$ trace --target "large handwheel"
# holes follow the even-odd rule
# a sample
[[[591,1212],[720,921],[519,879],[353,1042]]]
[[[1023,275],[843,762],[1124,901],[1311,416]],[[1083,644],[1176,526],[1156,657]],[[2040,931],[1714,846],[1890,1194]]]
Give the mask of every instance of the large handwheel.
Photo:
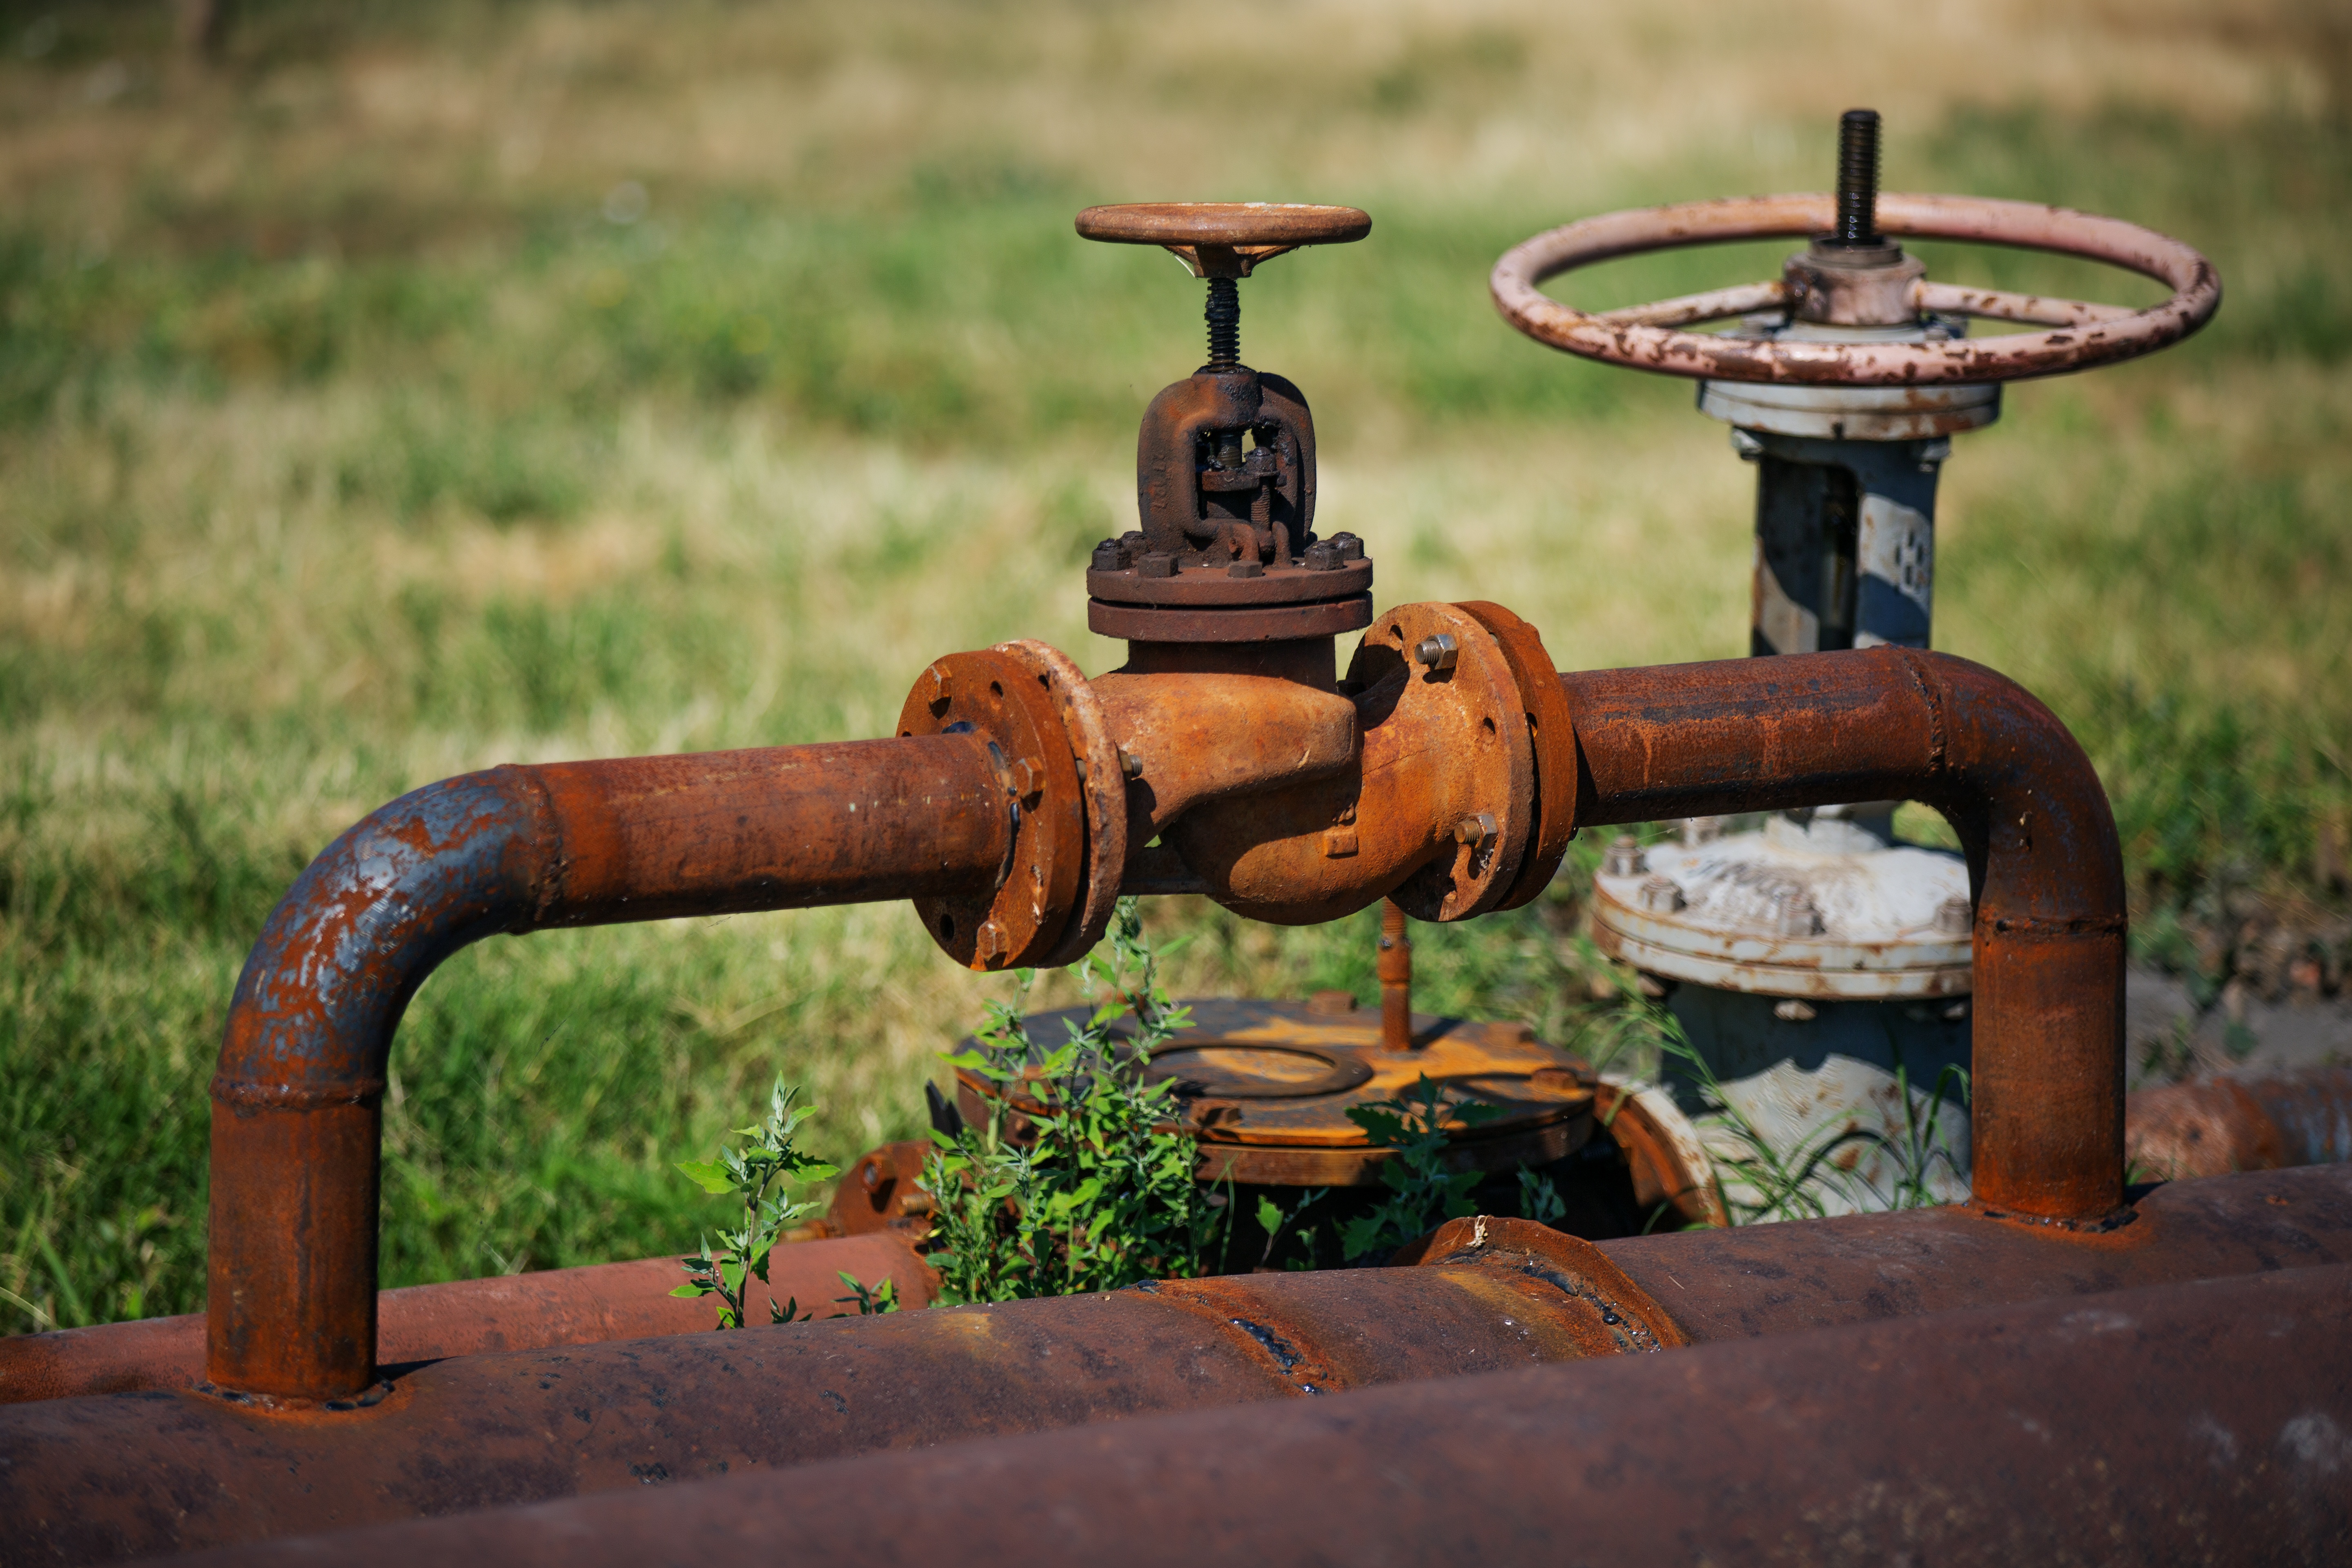
[[[1542,280],[1604,259],[1694,245],[1821,234],[1833,226],[1838,200],[1828,195],[1784,195],[1685,204],[1603,215],[1539,234],[1507,251],[1494,268],[1489,285],[1497,310],[1519,331],[1557,349],[1609,363],[1666,374],[1732,381],[1867,386],[1979,384],[2063,374],[2128,359],[2176,342],[2203,326],[2221,302],[2220,277],[2202,255],[2177,240],[2121,220],[2038,204],[1962,196],[1884,193],[1876,195],[1877,226],[1888,236],[1992,243],[2058,253],[2114,264],[2171,287],[2171,297],[2147,310],[1909,280],[1910,304],[1917,312],[2028,323],[2053,330],[1984,339],[1921,342],[1800,341],[1720,336],[1681,330],[1699,323],[1791,306],[1793,292],[1786,279],[1759,282],[1595,314],[1578,310],[1539,292]]]

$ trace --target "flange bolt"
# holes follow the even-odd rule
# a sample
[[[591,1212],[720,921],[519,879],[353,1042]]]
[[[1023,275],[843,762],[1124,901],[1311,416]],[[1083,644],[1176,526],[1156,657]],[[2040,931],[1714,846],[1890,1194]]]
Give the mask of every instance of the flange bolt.
[[[1602,869],[1605,874],[1621,877],[1641,875],[1647,870],[1646,858],[1638,841],[1631,836],[1620,836],[1612,840],[1605,851]]]
[[[1090,562],[1091,569],[1097,571],[1116,571],[1127,569],[1130,563],[1130,556],[1126,547],[1119,541],[1106,539],[1094,547]]]

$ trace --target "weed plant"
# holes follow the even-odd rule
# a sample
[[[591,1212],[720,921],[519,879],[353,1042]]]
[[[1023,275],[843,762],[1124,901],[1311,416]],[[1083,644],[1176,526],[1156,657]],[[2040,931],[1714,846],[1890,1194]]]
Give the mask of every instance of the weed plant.
[[[693,1300],[717,1295],[718,1329],[744,1327],[748,1279],[767,1285],[772,1253],[788,1228],[823,1205],[814,1200],[793,1201],[788,1193],[795,1184],[824,1181],[838,1170],[796,1146],[793,1134],[814,1114],[809,1107],[793,1105],[794,1093],[779,1077],[772,1088],[769,1113],[763,1121],[736,1130],[738,1136],[751,1141],[745,1149],[723,1148],[713,1160],[679,1162],[678,1169],[708,1194],[738,1199],[742,1208],[740,1225],[719,1231],[719,1246],[715,1254],[706,1236],[697,1255],[680,1258],[688,1279],[670,1294]],[[788,1323],[814,1314],[801,1312],[794,1298],[780,1305],[770,1298],[771,1321]],[[873,1297],[845,1273],[863,1310],[873,1310]]]

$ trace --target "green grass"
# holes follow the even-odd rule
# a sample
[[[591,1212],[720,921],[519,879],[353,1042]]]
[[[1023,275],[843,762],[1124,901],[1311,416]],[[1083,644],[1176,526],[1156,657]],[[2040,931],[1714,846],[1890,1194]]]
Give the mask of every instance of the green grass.
[[[2321,825],[2352,826],[2352,377],[2351,134],[2319,23],[2264,11],[2114,42],[2099,13],[2054,20],[2107,73],[2081,89],[2028,63],[2000,104],[1950,91],[2001,39],[1921,54],[1894,20],[1825,54],[1690,5],[1656,12],[1393,6],[1339,29],[1311,7],[1153,14],[902,4],[862,7],[327,10],[255,3],[215,68],[175,61],[146,10],[67,6],[44,44],[12,16],[0,45],[0,1324],[15,1330],[194,1309],[202,1302],[205,1087],[237,964],[278,893],[339,828],[404,789],[486,763],[878,734],[929,657],[1031,634],[1104,669],[1118,650],[1085,633],[1076,563],[1132,513],[1132,420],[1199,353],[1198,290],[1159,254],[1077,243],[1069,216],[1097,199],[1233,195],[1357,201],[1376,215],[1367,243],[1283,258],[1244,286],[1244,352],[1307,387],[1323,433],[1327,513],[1373,541],[1384,601],[1491,596],[1528,615],[1570,667],[1727,656],[1744,649],[1750,478],[1684,385],[1571,363],[1515,337],[1484,300],[1492,258],[1535,229],[1615,205],[1822,184],[1829,122],[1865,58],[1890,114],[1889,184],[2064,201],[2175,231],[2216,257],[2230,295],[2210,331],[2144,364],[2011,390],[2000,426],[1960,440],[1944,490],[1937,643],[2018,675],[2073,724],[2110,784],[2151,949],[2212,970],[2247,910],[2341,904],[2314,872]],[[411,1006],[389,1096],[384,1258],[389,1284],[660,1253],[689,1244],[704,1210],[670,1161],[710,1150],[782,1070],[823,1108],[812,1144],[836,1158],[919,1125],[920,1085],[992,986],[939,960],[905,909],[874,908],[535,936],[460,954]],[[1563,1040],[1593,1025],[1571,874],[1542,910],[1416,936],[1425,1005],[1522,1016]],[[1173,900],[1156,910],[1178,992],[1373,990],[1370,919],[1276,931]],[[1568,286],[1579,301],[1619,303],[1772,271],[1770,246],[1609,265]],[[2141,284],[2049,259],[1934,247],[1937,276],[2140,300]],[[1264,61],[1231,73],[1192,65],[1200,26],[1255,28]],[[650,193],[633,223],[604,216],[622,181]]]

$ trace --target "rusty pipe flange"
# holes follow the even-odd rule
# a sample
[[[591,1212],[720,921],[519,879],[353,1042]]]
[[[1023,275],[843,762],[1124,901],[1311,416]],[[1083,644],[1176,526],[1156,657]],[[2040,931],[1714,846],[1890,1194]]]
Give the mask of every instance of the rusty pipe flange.
[[[1497,310],[1519,331],[1554,348],[1609,363],[1667,374],[1723,380],[1863,386],[1988,383],[2067,373],[2135,357],[2183,339],[2202,326],[2221,302],[2221,280],[2208,259],[2181,242],[2122,220],[2035,204],[1951,195],[1881,194],[1877,207],[1879,226],[1887,235],[1996,244],[2050,251],[2115,265],[2165,283],[2174,290],[2168,300],[2145,310],[1917,282],[1912,295],[1918,310],[2040,324],[2054,330],[1984,339],[1921,343],[1759,341],[1675,329],[1790,303],[1787,285],[1779,279],[1601,313],[1581,312],[1539,292],[1544,279],[1603,259],[1690,245],[1817,234],[1832,226],[1836,200],[1828,195],[1781,195],[1678,205],[1602,215],[1538,235],[1504,253],[1489,279]]]
[[[1013,833],[1006,859],[991,895],[917,899],[914,904],[930,935],[945,952],[971,969],[995,970],[1036,965],[1057,949],[1077,898],[1086,856],[1087,803],[1081,792],[1073,742],[1051,689],[1050,669],[1042,677],[1033,661],[999,648],[944,656],[923,671],[902,710],[897,731],[902,736],[974,731],[985,737],[1006,793]]]
[[[1523,858],[1518,874],[1496,908],[1507,910],[1531,902],[1552,881],[1575,831],[1576,760],[1572,718],[1552,659],[1545,649],[1537,628],[1504,606],[1488,602],[1466,602],[1454,605],[1495,636],[1519,690],[1533,750],[1537,821],[1534,839]]]
[[[1359,692],[1370,690],[1402,662],[1412,681],[1450,683],[1458,707],[1477,721],[1468,729],[1471,755],[1420,758],[1423,764],[1455,770],[1469,785],[1467,804],[1455,823],[1454,850],[1422,867],[1389,895],[1413,919],[1434,921],[1461,920],[1495,910],[1515,888],[1517,874],[1538,834],[1535,752],[1524,716],[1528,705],[1500,640],[1474,616],[1459,606],[1430,602],[1396,607],[1379,618],[1366,633],[1349,666],[1349,679]]]
[[[1100,700],[1073,659],[1048,645],[1027,638],[999,644],[994,650],[1016,661],[1038,681],[1055,706],[1069,741],[1084,805],[1085,870],[1081,899],[1055,946],[1035,963],[1041,967],[1058,967],[1079,961],[1103,938],[1115,909],[1127,852],[1127,793],[1119,750],[1112,737]]]

